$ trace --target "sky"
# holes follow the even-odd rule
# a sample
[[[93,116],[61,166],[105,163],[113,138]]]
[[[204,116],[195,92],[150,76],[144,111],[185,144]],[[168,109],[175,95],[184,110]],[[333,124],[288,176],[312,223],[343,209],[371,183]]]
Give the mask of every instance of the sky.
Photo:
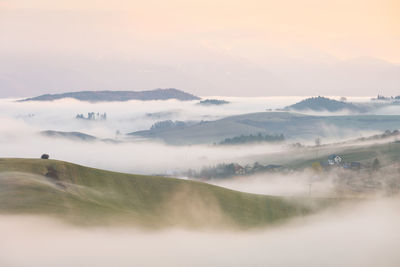
[[[314,0],[288,1],[251,0],[247,1],[228,0],[175,0],[163,1],[157,0],[139,1],[117,0],[113,1],[93,0],[52,1],[48,0],[0,0],[0,97],[29,96],[45,93],[85,90],[148,90],[158,88],[176,88],[200,95],[253,96],[296,95],[374,95],[378,93],[392,95],[400,90],[400,2],[395,0],[318,1]]]

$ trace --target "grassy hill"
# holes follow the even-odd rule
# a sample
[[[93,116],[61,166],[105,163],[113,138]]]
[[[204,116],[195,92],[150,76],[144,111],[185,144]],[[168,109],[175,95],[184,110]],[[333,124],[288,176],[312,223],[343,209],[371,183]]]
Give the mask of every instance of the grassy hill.
[[[296,110],[300,111],[304,110],[323,111],[328,111],[333,112],[345,110],[356,112],[368,112],[368,106],[359,104],[358,105],[354,104],[327,98],[319,96],[305,99],[295,104],[285,107],[285,110]]]
[[[316,161],[323,161],[327,159],[330,154],[336,154],[340,155],[345,162],[350,162],[354,161],[359,162],[364,164],[371,163],[376,158],[378,158],[383,166],[388,166],[400,162],[400,143],[393,143],[389,143],[373,144],[363,145],[359,145],[340,147],[335,148],[334,146],[318,147],[309,150],[308,152],[302,151],[303,159],[299,160],[293,160],[289,166],[296,168],[302,168],[311,166],[312,163]]]
[[[114,224],[129,225],[138,225],[146,227],[184,226],[189,227],[225,227],[229,226],[244,228],[257,227],[298,216],[306,215],[333,204],[337,203],[337,199],[285,198],[251,194],[234,191],[204,183],[170,178],[124,174],[85,167],[61,161],[34,159],[0,159],[0,214],[26,214],[55,216],[71,223],[94,225]]]
[[[355,161],[364,164],[372,163],[375,158],[378,158],[383,166],[388,166],[400,162],[400,143],[388,140],[385,142],[380,143],[376,139],[375,141],[359,142],[323,145],[318,147],[304,147],[282,152],[281,153],[258,155],[239,159],[240,162],[258,162],[262,164],[277,164],[282,165],[291,169],[300,170],[306,168],[310,168],[313,162],[319,162],[326,161],[330,155],[335,154],[340,155],[345,162],[351,162]]]
[[[394,115],[359,115],[337,116],[314,116],[288,112],[261,112],[227,117],[219,120],[203,122],[185,127],[174,127],[159,129],[152,129],[145,131],[134,132],[129,134],[149,138],[153,138],[160,139],[169,144],[175,144],[179,145],[188,144],[211,143],[218,143],[227,138],[231,138],[242,135],[256,135],[260,134],[265,135],[283,134],[288,139],[301,139],[314,138],[318,136],[323,137],[341,137],[340,134],[345,135],[347,131],[355,131],[360,132],[365,130],[372,131],[377,131],[394,130],[400,128],[400,116]]]

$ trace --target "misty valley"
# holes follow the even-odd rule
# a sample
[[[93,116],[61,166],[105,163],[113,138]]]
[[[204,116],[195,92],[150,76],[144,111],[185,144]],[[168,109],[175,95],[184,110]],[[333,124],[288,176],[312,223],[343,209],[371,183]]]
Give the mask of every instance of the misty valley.
[[[25,99],[0,99],[1,128],[0,135],[0,233],[5,241],[0,243],[0,262],[21,267],[25,261],[13,256],[18,247],[25,250],[40,236],[39,243],[49,251],[48,255],[32,251],[26,255],[34,263],[48,261],[49,265],[68,266],[81,264],[83,258],[93,263],[81,250],[90,245],[108,252],[100,256],[94,252],[101,261],[97,266],[122,265],[161,265],[159,260],[149,256],[148,246],[155,242],[154,251],[166,257],[165,264],[199,266],[210,265],[247,265],[248,261],[239,251],[252,256],[251,265],[294,266],[299,262],[308,262],[307,266],[322,266],[327,258],[335,265],[349,266],[349,260],[356,266],[396,266],[400,261],[387,246],[398,246],[400,217],[395,211],[399,206],[400,180],[400,108],[397,97],[378,98],[266,97],[212,97],[202,98],[177,90],[159,90],[149,93],[137,93],[153,99],[119,99],[129,94],[118,92],[76,94],[83,99],[66,94]],[[205,259],[195,251],[209,254],[211,242],[218,257]],[[353,235],[352,241],[344,243],[335,232]],[[347,255],[355,245],[368,255]],[[220,247],[236,252],[236,256],[228,257]],[[321,256],[309,259],[309,250],[317,251]],[[66,258],[60,254],[61,249],[70,251],[72,257]],[[52,248],[44,243],[57,243],[56,238],[63,242]],[[337,246],[343,248],[327,254],[323,247],[335,250]],[[96,235],[106,243],[95,245]],[[187,250],[182,244],[189,242],[194,250]],[[292,253],[293,257],[285,258],[285,251]],[[223,243],[226,238],[232,239],[228,244]],[[135,251],[126,250],[130,245]],[[137,242],[145,244],[141,249]]]
[[[400,229],[400,0],[280,0],[145,0],[0,0],[0,267],[317,267],[400,267]]]

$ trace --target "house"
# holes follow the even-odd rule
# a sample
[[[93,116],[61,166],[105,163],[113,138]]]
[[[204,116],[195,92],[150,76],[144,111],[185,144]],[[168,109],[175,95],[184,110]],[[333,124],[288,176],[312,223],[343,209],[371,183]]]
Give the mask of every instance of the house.
[[[241,165],[237,164],[234,164],[234,170],[236,175],[244,175],[245,173],[245,167],[244,169]]]
[[[339,165],[342,161],[342,157],[338,156],[340,155],[333,154],[329,156],[327,161],[329,165]]]

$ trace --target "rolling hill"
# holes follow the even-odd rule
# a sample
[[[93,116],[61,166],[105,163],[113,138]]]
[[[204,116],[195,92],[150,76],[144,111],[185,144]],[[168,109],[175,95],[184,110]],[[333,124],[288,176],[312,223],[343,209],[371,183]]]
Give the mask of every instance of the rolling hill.
[[[61,131],[47,130],[45,131],[41,131],[40,134],[47,137],[62,138],[73,140],[88,141],[94,141],[98,139],[94,136],[79,132],[67,132]]]
[[[200,182],[160,177],[124,174],[85,167],[65,162],[53,160],[29,159],[11,159],[1,158],[0,163],[0,214],[21,214],[54,216],[71,223],[82,225],[102,225],[109,224],[132,225],[147,227],[183,226],[188,227],[232,227],[247,228],[264,226],[297,216],[306,215],[333,204],[337,203],[337,199],[287,198],[250,194],[234,191]]]
[[[209,143],[218,143],[227,138],[231,138],[242,135],[273,134],[283,134],[287,140],[296,139],[314,138],[318,136],[323,137],[343,137],[348,132],[375,131],[395,130],[400,128],[400,116],[396,115],[357,115],[335,116],[314,116],[289,112],[262,112],[232,116],[213,121],[205,121],[195,124],[181,127],[156,128],[148,130],[129,133],[129,135],[160,139],[169,144],[179,145]]]
[[[161,100],[176,99],[182,101],[199,100],[200,98],[191,94],[175,89],[171,88],[169,89],[158,89],[147,91],[86,91],[72,92],[57,94],[45,94],[40,96],[29,98],[24,99],[19,101],[50,101],[67,98],[71,98],[76,99],[81,101],[96,102],[124,101],[135,100],[149,101],[150,100]]]
[[[292,170],[302,170],[306,168],[310,168],[314,162],[322,162],[327,160],[330,155],[335,154],[341,156],[344,162],[359,162],[363,164],[371,163],[376,158],[380,159],[382,167],[394,166],[400,162],[400,141],[394,141],[394,137],[391,139],[384,139],[362,138],[366,140],[357,139],[346,142],[328,144],[319,146],[302,147],[286,150],[282,152],[271,154],[271,153],[241,158],[237,160],[243,164],[246,163],[258,162],[265,165],[272,164],[282,165]]]
[[[92,142],[99,141],[108,143],[117,144],[121,143],[122,141],[114,139],[108,138],[103,139],[90,135],[80,132],[75,132],[77,131],[71,132],[60,131],[50,130],[47,130],[39,132],[39,134],[45,137],[52,138],[57,138],[69,140],[73,141]]]
[[[364,104],[355,104],[342,101],[338,101],[333,99],[331,99],[324,97],[319,96],[305,99],[295,104],[285,107],[285,110],[290,111],[288,110],[301,111],[307,110],[316,111],[325,111],[334,112],[346,110],[348,111],[357,112],[363,113],[368,111],[368,107]]]

